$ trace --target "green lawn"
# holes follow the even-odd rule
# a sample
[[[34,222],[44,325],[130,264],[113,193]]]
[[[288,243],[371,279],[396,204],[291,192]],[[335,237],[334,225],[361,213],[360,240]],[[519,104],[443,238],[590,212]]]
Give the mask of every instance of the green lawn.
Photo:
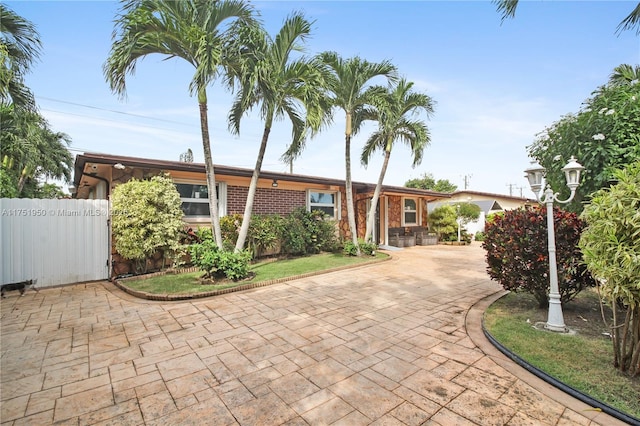
[[[375,257],[361,257],[347,256],[336,253],[324,253],[316,255],[275,261],[268,260],[253,264],[249,269],[256,274],[251,280],[243,280],[235,282],[224,281],[219,284],[210,284],[204,285],[198,282],[197,278],[202,276],[202,272],[195,272],[179,274],[168,274],[145,279],[131,280],[126,281],[124,285],[132,289],[154,294],[187,294],[220,290],[250,284],[286,278],[353,265],[362,264],[387,258],[386,254],[377,252]]]
[[[589,396],[633,417],[640,418],[640,378],[632,379],[619,373],[613,366],[613,349],[610,340],[600,333],[578,333],[571,335],[538,330],[532,326],[540,315],[540,310],[535,307],[535,302],[531,297],[528,304],[526,300],[529,295],[511,293],[497,301],[485,312],[484,323],[487,330],[498,342],[522,359],[563,383]],[[586,291],[577,296],[587,302],[588,298],[593,298],[593,292]],[[593,317],[588,317],[591,323],[597,320],[598,313],[594,313]],[[586,325],[587,316],[580,315],[584,319]]]

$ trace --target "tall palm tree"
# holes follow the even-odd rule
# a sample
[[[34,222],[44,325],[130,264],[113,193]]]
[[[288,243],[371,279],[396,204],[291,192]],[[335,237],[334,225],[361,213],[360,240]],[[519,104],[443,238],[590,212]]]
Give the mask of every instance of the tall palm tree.
[[[358,248],[357,252],[360,253],[358,244],[353,197],[351,170],[351,139],[359,130],[363,121],[362,113],[365,107],[372,104],[386,93],[384,88],[377,86],[367,86],[374,77],[384,76],[391,81],[395,81],[397,72],[396,67],[386,60],[380,63],[371,63],[356,56],[348,59],[342,59],[336,52],[322,52],[319,57],[328,66],[329,72],[326,78],[326,88],[329,94],[333,106],[343,110],[346,116],[345,139],[345,167],[346,171],[345,184],[348,223],[353,243]]]
[[[423,151],[430,142],[430,133],[423,119],[413,118],[421,112],[426,113],[427,117],[431,116],[434,109],[433,101],[428,95],[412,91],[413,83],[402,79],[394,87],[390,87],[386,96],[377,99],[373,108],[367,108],[363,118],[378,121],[378,129],[368,139],[362,152],[361,159],[362,164],[367,166],[374,152],[379,150],[383,152],[384,158],[368,214],[364,241],[368,241],[372,234],[376,207],[394,143],[399,140],[409,146],[413,157],[413,168],[422,162]]]
[[[33,24],[29,21],[16,14],[4,4],[0,4],[0,103],[5,105],[14,104],[17,109],[35,110],[35,101],[33,95],[29,89],[23,82],[24,75],[28,72],[32,64],[39,58],[41,51],[41,43],[39,34]]]
[[[295,13],[287,19],[275,38],[271,39],[264,30],[255,28],[247,33],[247,39],[241,41],[245,46],[245,51],[238,64],[236,77],[239,82],[240,88],[229,116],[229,124],[232,131],[239,135],[241,118],[246,112],[259,105],[259,114],[264,123],[264,129],[256,162],[249,188],[242,222],[235,248],[236,252],[242,250],[248,233],[259,176],[269,137],[274,121],[288,118],[292,125],[292,145],[301,145],[309,132],[316,133],[323,122],[324,112],[322,108],[322,70],[319,61],[303,57],[293,58],[294,53],[303,51],[303,43],[311,31],[311,25],[301,13]]]
[[[619,33],[623,31],[636,29],[636,35],[640,35],[640,1],[629,15],[622,20],[616,29],[616,33]],[[503,21],[508,18],[514,18],[519,1],[520,0],[493,0],[493,3],[497,5],[497,10],[501,15]]]
[[[219,217],[215,175],[211,151],[208,125],[207,102],[207,86],[215,81],[233,60],[226,48],[237,35],[239,27],[243,25],[255,25],[254,10],[250,5],[240,0],[223,0],[217,1],[197,0],[174,1],[170,0],[123,0],[123,6],[114,30],[112,47],[108,58],[104,66],[104,73],[112,91],[124,98],[126,91],[126,75],[134,73],[138,60],[152,54],[161,54],[169,58],[178,57],[188,62],[196,69],[189,87],[191,94],[197,94],[200,114],[200,122],[207,180],[211,221],[217,246],[222,248],[222,236]]]
[[[609,83],[616,86],[622,86],[631,84],[631,82],[640,82],[640,66],[638,65],[633,66],[629,64],[622,64],[614,68],[613,72],[609,78]]]

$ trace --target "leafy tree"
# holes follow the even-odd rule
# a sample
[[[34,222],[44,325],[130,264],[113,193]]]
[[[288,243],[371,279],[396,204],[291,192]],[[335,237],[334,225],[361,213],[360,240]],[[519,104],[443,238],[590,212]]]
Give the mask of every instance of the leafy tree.
[[[117,252],[126,259],[136,261],[139,272],[142,268],[142,263],[150,256],[159,250],[163,250],[165,257],[174,254],[179,247],[181,234],[184,227],[180,196],[173,182],[169,176],[156,176],[148,180],[141,181],[133,179],[116,187],[112,195],[112,206],[114,211],[119,213],[112,216],[112,228]]]
[[[614,367],[632,376],[640,375],[640,183],[640,160],[613,174],[617,183],[609,188],[602,189],[595,193],[589,205],[585,207],[582,217],[588,225],[582,234],[580,244],[588,270],[601,281],[601,294],[611,303],[614,314],[619,305],[626,307],[626,314],[623,319],[615,315],[611,326],[614,351]]]
[[[35,111],[35,101],[32,93],[24,83],[24,77],[33,63],[38,59],[41,51],[41,43],[39,33],[31,22],[16,14],[4,4],[0,3],[0,106],[12,105],[19,110]]]
[[[457,217],[461,222],[461,224],[465,225],[473,221],[477,220],[480,216],[481,211],[480,207],[476,204],[465,202],[455,204],[456,211]]]
[[[323,52],[319,56],[329,70],[328,75],[325,76],[326,83],[325,89],[328,91],[332,107],[343,110],[346,116],[345,135],[345,187],[348,225],[354,247],[359,247],[357,237],[351,171],[351,139],[359,130],[363,122],[363,112],[365,107],[373,104],[375,100],[386,96],[386,90],[378,86],[371,87],[367,85],[376,77],[386,77],[392,81],[396,80],[396,68],[388,60],[380,63],[371,63],[356,56],[348,59],[344,59],[334,52]]]
[[[621,21],[617,28],[617,32],[636,29],[636,34],[640,34],[640,3],[637,5],[630,14]],[[513,18],[520,0],[493,0],[493,3],[497,4],[497,10],[502,16],[503,21],[507,18]]]
[[[585,168],[581,184],[577,191],[575,200],[568,205],[567,209],[578,212],[582,210],[584,201],[595,191],[609,186],[615,169],[621,168],[640,157],[640,85],[634,80],[625,81],[621,67],[616,68],[609,83],[597,89],[577,114],[569,114],[554,123],[541,134],[528,149],[530,156],[534,158],[547,170],[546,179],[553,189],[559,188],[562,196],[566,198],[569,193],[562,168],[573,154]]]
[[[529,292],[534,296],[540,309],[547,306],[550,286],[549,279],[549,261],[547,240],[546,207],[537,207],[529,210],[521,209],[505,211],[503,216],[497,216],[486,224],[483,246],[487,251],[488,275],[501,284],[505,290]],[[553,213],[556,236],[556,250],[559,290],[562,303],[566,303],[573,299],[579,292],[595,283],[581,259],[581,253],[578,247],[578,242],[585,224],[573,213],[554,208]]]
[[[223,73],[223,69],[235,61],[234,56],[226,49],[233,38],[237,37],[239,26],[255,24],[253,7],[241,0],[222,0],[213,2],[204,0],[176,1],[168,0],[141,0],[133,1],[123,0],[123,6],[116,22],[110,54],[104,66],[104,73],[111,90],[123,97],[126,92],[126,75],[134,73],[138,60],[152,54],[160,54],[170,58],[177,57],[186,61],[196,69],[190,84],[190,92],[197,95],[200,114],[200,121],[209,199],[210,215],[216,243],[222,249],[222,237],[220,227],[214,168],[212,158],[208,126],[207,101],[207,86]]]
[[[637,65],[633,66],[628,64],[622,64],[614,68],[613,72],[610,76],[609,83],[613,85],[622,85],[637,84],[640,80],[640,66]]]
[[[311,32],[311,23],[307,21],[301,13],[296,13],[288,18],[273,40],[261,27],[248,28],[246,39],[240,39],[240,43],[246,47],[235,76],[239,82],[240,89],[229,116],[230,127],[238,135],[242,116],[251,109],[259,106],[259,114],[264,123],[264,127],[260,146],[248,192],[242,223],[235,246],[236,251],[242,251],[248,234],[259,177],[270,134],[274,121],[282,120],[286,117],[292,126],[292,145],[303,145],[309,128],[316,133],[323,121],[324,113],[322,107],[322,74],[319,61],[302,57],[294,58],[293,54],[303,51],[303,43]]]
[[[368,213],[364,241],[368,242],[371,236],[375,220],[375,213],[382,185],[394,143],[399,140],[410,147],[413,158],[413,166],[420,164],[424,150],[430,141],[429,131],[423,120],[414,117],[423,111],[428,118],[433,112],[433,101],[428,95],[412,91],[413,83],[402,79],[395,85],[389,88],[386,95],[373,99],[373,108],[366,108],[364,112],[364,118],[377,121],[378,129],[368,139],[362,151],[361,160],[362,164],[366,166],[375,152],[379,150],[383,152],[384,159]]]
[[[436,180],[433,175],[434,174],[424,172],[419,178],[411,179],[405,182],[404,186],[410,188],[415,188],[447,193],[455,192],[457,190],[457,186],[446,179],[440,179]]]

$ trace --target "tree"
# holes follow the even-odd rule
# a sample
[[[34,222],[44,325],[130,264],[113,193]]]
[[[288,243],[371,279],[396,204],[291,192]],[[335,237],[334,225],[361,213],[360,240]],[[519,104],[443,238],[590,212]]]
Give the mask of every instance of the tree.
[[[237,34],[241,25],[255,25],[253,8],[241,0],[222,0],[214,2],[203,0],[177,1],[165,0],[123,0],[122,10],[117,18],[110,54],[104,66],[104,73],[112,91],[124,98],[126,91],[126,75],[134,73],[138,60],[152,54],[161,54],[169,58],[178,57],[189,63],[196,69],[189,87],[191,94],[197,94],[200,114],[200,123],[207,181],[211,221],[216,243],[222,249],[222,239],[220,227],[215,176],[209,136],[207,106],[207,87],[235,60],[226,48]]]
[[[440,192],[449,193],[457,191],[457,186],[446,179],[439,179],[436,181],[433,174],[424,172],[419,178],[411,179],[405,182],[404,186],[410,188],[416,188],[435,191]]]
[[[465,225],[473,221],[477,220],[480,216],[481,211],[480,207],[476,204],[465,202],[454,204],[454,206],[456,209],[457,217],[461,224]]]
[[[67,147],[70,142],[69,136],[63,133],[53,131],[46,120],[37,112],[22,110],[16,112],[14,105],[0,106],[0,157],[2,161],[1,168],[3,172],[3,194],[30,198],[35,197],[39,198],[45,194],[41,189],[38,180],[42,178],[46,178],[70,180],[73,162],[73,158]],[[25,186],[30,187],[27,192]]]
[[[371,236],[375,221],[375,213],[382,185],[394,143],[399,140],[410,147],[413,158],[413,167],[420,164],[424,150],[430,141],[429,131],[424,121],[413,117],[424,111],[429,118],[433,112],[433,101],[428,95],[412,91],[413,83],[402,78],[397,84],[389,88],[385,96],[378,97],[372,101],[373,107],[364,109],[364,118],[377,121],[378,129],[368,139],[363,149],[361,157],[361,163],[366,166],[374,153],[379,150],[383,152],[384,158],[367,217],[367,222],[364,241],[368,242]]]
[[[632,376],[640,375],[640,194],[640,161],[636,161],[623,169],[613,173],[617,183],[609,188],[601,189],[595,193],[589,205],[585,207],[582,217],[587,223],[587,227],[582,234],[579,244],[588,269],[600,282],[602,295],[611,304],[614,315],[611,327],[614,352],[614,367]],[[623,306],[627,309],[623,319],[616,314],[618,306]]]
[[[311,25],[300,12],[286,19],[283,26],[273,40],[262,28],[249,28],[246,40],[239,41],[246,46],[246,52],[242,55],[236,75],[240,88],[229,116],[230,126],[236,135],[240,133],[241,116],[253,108],[259,106],[259,114],[264,123],[264,128],[256,162],[250,183],[242,221],[235,247],[236,252],[243,249],[249,229],[258,181],[271,130],[275,121],[288,118],[292,126],[292,146],[303,146],[309,128],[314,133],[318,131],[323,121],[324,111],[321,103],[323,80],[319,61],[301,57],[293,59],[293,54],[303,51],[303,43],[311,31]]]
[[[354,246],[359,248],[356,228],[351,171],[351,139],[353,135],[357,134],[362,124],[364,108],[368,105],[372,105],[376,100],[386,96],[386,90],[378,86],[368,87],[369,82],[376,77],[385,77],[391,81],[396,81],[396,68],[388,60],[380,63],[371,63],[356,56],[348,59],[344,59],[334,52],[322,52],[320,58],[330,70],[326,78],[326,89],[329,93],[331,105],[344,111],[346,116],[345,135],[345,187],[348,224]],[[361,254],[358,248],[357,254]]]
[[[636,29],[636,34],[640,34],[640,2],[629,15],[622,20],[618,26],[616,32],[619,33],[623,31]],[[493,3],[497,5],[497,10],[502,16],[502,21],[508,18],[514,18],[519,1],[520,0],[493,0]]]
[[[576,114],[568,114],[542,132],[528,149],[530,156],[534,158],[547,170],[546,177],[552,188],[561,188],[561,195],[566,198],[569,192],[565,185],[566,181],[561,169],[573,154],[585,168],[581,184],[577,191],[575,200],[568,205],[567,209],[578,212],[582,210],[584,200],[588,200],[592,193],[610,185],[614,170],[621,168],[640,157],[640,84],[621,76],[628,67],[621,66],[616,68],[609,82],[593,92],[592,97],[586,100],[582,109]]]
[[[31,22],[16,14],[4,4],[0,4],[0,105],[5,106],[12,104],[19,110],[35,111],[35,101],[32,93],[23,81],[24,76],[32,65],[39,57],[41,50],[41,43],[39,34]]]
[[[610,76],[609,83],[612,85],[623,85],[637,84],[640,80],[640,66],[636,65],[634,66],[627,64],[621,64],[615,68]]]
[[[181,231],[184,227],[180,196],[170,176],[155,176],[149,180],[141,181],[133,179],[116,187],[112,195],[112,206],[114,211],[119,213],[112,216],[112,229],[116,243],[116,249],[120,255],[127,259],[136,261],[139,272],[143,269],[142,265],[146,258],[163,249],[164,258],[174,255],[180,244]]]

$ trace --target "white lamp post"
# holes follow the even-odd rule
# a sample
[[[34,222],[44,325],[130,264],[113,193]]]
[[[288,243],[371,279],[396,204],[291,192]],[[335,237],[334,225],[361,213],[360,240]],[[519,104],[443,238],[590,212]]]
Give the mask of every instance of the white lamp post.
[[[550,287],[548,320],[545,327],[551,331],[566,332],[566,328],[563,317],[558,283],[554,225],[553,214],[553,203],[556,201],[563,204],[569,203],[574,198],[576,190],[580,182],[580,175],[584,167],[579,164],[573,156],[563,169],[567,183],[571,193],[567,200],[562,200],[558,199],[558,193],[554,193],[548,184],[544,192],[544,197],[540,200],[539,193],[542,187],[542,182],[545,169],[535,162],[525,172],[532,190],[535,193],[537,201],[542,204],[546,204],[547,216]]]

